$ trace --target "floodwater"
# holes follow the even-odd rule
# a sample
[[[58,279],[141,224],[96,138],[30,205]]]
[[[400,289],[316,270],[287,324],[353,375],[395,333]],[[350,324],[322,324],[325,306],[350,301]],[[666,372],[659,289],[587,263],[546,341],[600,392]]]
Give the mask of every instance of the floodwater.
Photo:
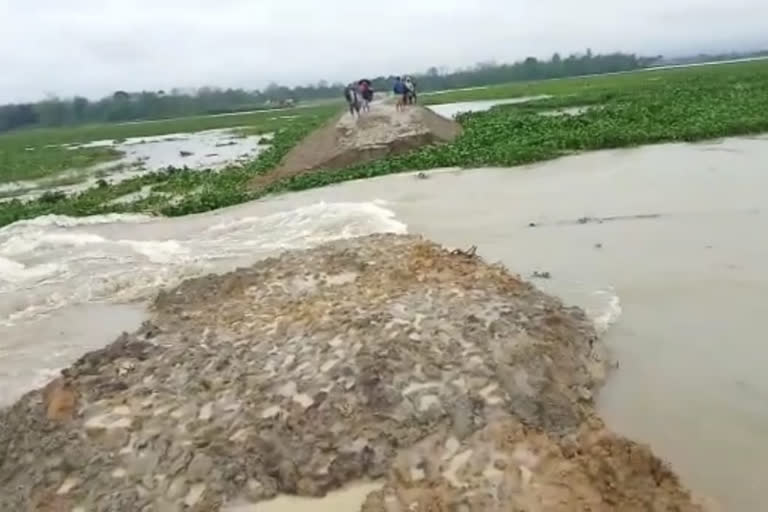
[[[551,98],[551,95],[538,95],[504,99],[486,100],[429,105],[426,107],[434,112],[446,118],[452,118],[461,113],[476,112],[481,112],[489,110],[493,107],[499,105],[527,103],[528,102]]]
[[[255,504],[231,505],[224,508],[222,512],[358,512],[370,493],[380,490],[384,484],[380,482],[362,482],[347,486],[343,489],[328,493],[325,497],[321,499],[282,495],[272,500]]]
[[[239,136],[231,129],[215,129],[191,133],[168,134],[160,136],[128,138],[122,141],[108,139],[70,146],[74,149],[92,147],[112,147],[125,153],[125,157],[119,162],[109,162],[105,167],[123,163],[141,162],[145,171],[158,171],[170,166],[180,168],[185,166],[191,169],[219,169],[229,164],[252,161],[264,148],[263,140],[270,140],[272,135]]]
[[[174,285],[186,278],[229,270],[286,249],[308,247],[325,241],[386,231],[405,233],[406,226],[393,218],[395,214],[381,206],[363,201],[312,204],[287,211],[268,213],[257,206],[253,212],[238,209],[172,219],[159,219],[138,215],[109,215],[80,218],[49,216],[18,222],[0,229],[0,406],[8,404],[24,391],[43,384],[59,368],[67,366],[86,351],[105,345],[123,331],[135,329],[143,318],[141,304],[152,298],[160,288]],[[120,310],[111,315],[106,304],[118,304]],[[89,316],[90,306],[95,304],[100,308]],[[95,322],[96,317],[110,321]]]
[[[85,219],[41,218],[0,228],[0,318],[6,319],[0,330],[0,400],[6,403],[88,349],[110,341],[116,330],[136,327],[142,314],[135,308],[161,286],[171,285],[188,276],[229,269],[283,249],[310,246],[325,240],[382,231],[419,233],[453,248],[475,245],[486,260],[501,261],[521,276],[548,271],[552,279],[535,280],[540,287],[588,310],[620,364],[599,396],[600,412],[614,430],[651,445],[657,454],[669,461],[695,493],[716,498],[726,511],[764,511],[763,486],[768,469],[768,347],[762,319],[768,318],[768,172],[768,135],[695,144],[676,144],[589,153],[513,169],[447,170],[431,172],[425,180],[412,175],[396,175],[271,198],[205,214],[171,219],[116,216]],[[347,510],[317,502],[317,510]],[[101,307],[88,317],[82,311]]]
[[[70,149],[104,147],[110,147],[125,153],[122,158],[94,166],[84,170],[76,170],[55,176],[54,180],[69,176],[87,176],[84,180],[77,183],[60,186],[47,186],[46,182],[52,179],[18,182],[0,185],[0,192],[19,199],[28,199],[36,197],[47,191],[59,191],[67,193],[74,193],[94,186],[98,180],[103,179],[111,183],[117,183],[150,172],[163,170],[171,166],[178,168],[186,167],[193,170],[213,169],[218,170],[230,165],[246,163],[253,160],[267,147],[272,135],[268,134],[243,137],[238,135],[231,129],[217,129],[190,133],[181,133],[147,137],[135,137],[122,140],[109,139],[92,141],[87,143],[68,145]],[[16,196],[11,193],[18,190]]]

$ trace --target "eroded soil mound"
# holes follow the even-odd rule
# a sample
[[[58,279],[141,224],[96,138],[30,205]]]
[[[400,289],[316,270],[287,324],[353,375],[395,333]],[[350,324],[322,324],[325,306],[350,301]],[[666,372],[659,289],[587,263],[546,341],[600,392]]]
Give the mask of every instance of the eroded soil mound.
[[[607,431],[600,420],[592,418],[574,433],[559,438],[527,427],[515,420],[499,418],[460,444],[450,433],[440,432],[433,434],[396,458],[385,489],[370,494],[362,510],[366,512],[418,512],[441,511],[488,512],[647,512],[686,512],[703,511],[680,486],[678,479],[649,449]]]
[[[486,510],[552,511],[579,510],[697,510],[674,476],[647,449],[605,431],[592,412],[592,394],[604,377],[605,359],[592,326],[581,310],[567,307],[502,269],[460,252],[450,252],[414,236],[376,235],[287,253],[229,274],[191,280],[157,298],[152,322],[102,350],[87,354],[44,390],[30,392],[0,415],[0,510],[215,511],[228,504],[254,503],[284,492],[316,497],[359,478],[380,479],[387,487],[369,497],[365,509],[393,511]]]
[[[419,106],[412,106],[398,113],[394,106],[386,103],[372,104],[371,111],[356,117],[346,114],[337,117],[308,136],[289,152],[275,170],[254,180],[253,187],[259,187],[280,179],[321,169],[337,169],[409,151],[426,145],[453,141],[461,132],[461,126],[454,121],[441,117],[430,110]]]

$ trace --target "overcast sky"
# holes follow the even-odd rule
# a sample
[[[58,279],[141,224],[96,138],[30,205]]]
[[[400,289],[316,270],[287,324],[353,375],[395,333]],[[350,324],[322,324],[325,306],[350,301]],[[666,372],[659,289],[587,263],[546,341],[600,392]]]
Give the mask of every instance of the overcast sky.
[[[0,103],[40,99],[47,94],[101,96],[117,90],[153,90],[206,85],[261,88],[271,81],[289,84],[353,79],[358,76],[423,70],[432,65],[453,68],[488,60],[513,61],[529,55],[546,57],[557,51],[566,53],[591,47],[595,52],[618,50],[652,54],[753,48],[768,43],[768,0],[456,0],[414,0],[398,2],[351,0],[0,0]]]

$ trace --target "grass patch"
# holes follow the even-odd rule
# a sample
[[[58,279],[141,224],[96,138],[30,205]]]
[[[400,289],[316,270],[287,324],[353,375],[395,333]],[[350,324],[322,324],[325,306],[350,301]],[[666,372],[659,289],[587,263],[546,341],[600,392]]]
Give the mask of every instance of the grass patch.
[[[83,148],[71,149],[60,146],[51,147],[4,144],[0,141],[0,183],[27,180],[33,180],[56,175],[64,171],[81,169],[101,163],[119,159],[124,153],[112,148]]]
[[[270,110],[247,113],[187,117],[164,120],[135,122],[116,124],[94,124],[60,128],[38,128],[10,132],[0,135],[0,147],[37,147],[53,144],[83,143],[98,140],[112,139],[123,140],[133,137],[143,137],[158,136],[179,133],[189,133],[207,130],[246,127],[250,134],[271,132],[299,119],[321,115],[331,115],[339,109],[339,102],[310,107],[302,107],[284,110]],[[295,118],[287,118],[283,116],[298,116]]]
[[[692,80],[705,80],[716,86],[724,86],[741,81],[749,74],[754,73],[765,75],[768,60],[754,61],[679,68],[639,71],[615,74],[524,82],[517,82],[468,90],[447,91],[436,94],[422,94],[419,101],[427,105],[447,103],[502,99],[542,95],[551,95],[556,97],[545,101],[557,102],[568,96],[579,96],[588,100],[603,96],[610,98],[627,97],[642,91],[662,90],[677,85],[686,86]]]

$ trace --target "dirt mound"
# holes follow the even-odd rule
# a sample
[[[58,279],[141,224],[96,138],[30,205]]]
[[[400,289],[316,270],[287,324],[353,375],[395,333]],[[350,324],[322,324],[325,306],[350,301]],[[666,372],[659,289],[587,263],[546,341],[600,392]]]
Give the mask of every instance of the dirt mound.
[[[0,510],[100,510],[215,511],[268,499],[279,493],[318,496],[360,478],[377,480],[386,486],[370,496],[364,508],[373,511],[508,510],[511,503],[520,511],[611,510],[696,511],[675,476],[645,448],[609,433],[594,416],[592,396],[604,377],[606,360],[591,324],[580,309],[568,308],[508,272],[461,251],[450,252],[414,236],[376,235],[288,253],[228,274],[191,280],[157,298],[152,322],[106,348],[86,355],[44,390],[28,393],[12,407],[0,412]]]
[[[516,511],[523,512],[625,512],[668,511],[691,512],[704,510],[693,504],[689,495],[681,489],[677,477],[645,447],[612,434],[596,418],[586,422],[578,432],[559,438],[531,429],[512,419],[498,419],[461,444],[445,433],[437,433],[425,439],[396,459],[384,489],[370,494],[363,508],[363,512],[412,512],[445,511],[488,512]]]
[[[395,106],[385,103],[375,103],[369,112],[356,117],[345,114],[334,119],[308,136],[287,154],[278,167],[267,175],[256,177],[252,186],[259,187],[286,177],[322,169],[337,169],[409,151],[426,145],[453,141],[461,132],[461,126],[454,121],[441,117],[430,110],[419,106],[413,106],[397,113]]]

